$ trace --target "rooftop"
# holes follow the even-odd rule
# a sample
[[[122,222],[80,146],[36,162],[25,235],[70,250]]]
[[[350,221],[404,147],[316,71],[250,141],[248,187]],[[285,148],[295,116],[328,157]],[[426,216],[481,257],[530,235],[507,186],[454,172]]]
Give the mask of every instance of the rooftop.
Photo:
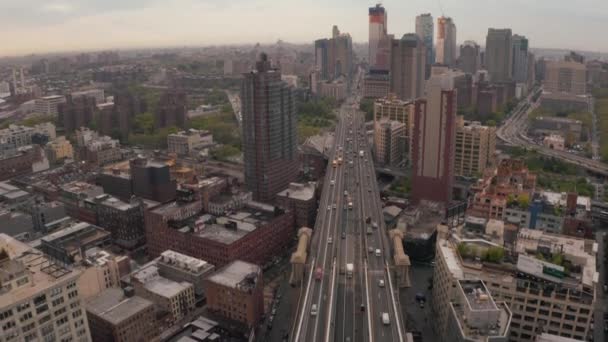
[[[154,260],[132,274],[131,277],[140,283],[149,291],[162,297],[169,298],[173,297],[193,285],[187,282],[177,282],[160,276],[156,263]]]
[[[306,183],[290,183],[288,188],[278,193],[277,196],[291,198],[303,201],[307,201],[313,199],[315,195],[316,183],[312,182]]]
[[[80,195],[84,194],[86,197],[91,198],[104,194],[103,190],[101,187],[82,181],[75,181],[63,185],[61,188],[66,192]]]
[[[167,250],[163,252],[158,260],[159,263],[162,263],[176,267],[187,269],[193,272],[202,273],[213,268],[214,266],[207,262],[203,260],[192,257],[171,250]]]
[[[210,281],[231,288],[239,288],[247,291],[256,285],[257,278],[262,272],[261,268],[257,265],[245,262],[237,259],[207,278]]]
[[[137,296],[129,297],[125,296],[123,290],[119,288],[108,288],[92,299],[87,304],[87,311],[101,318],[114,325],[117,325],[136,315],[149,307],[154,305],[151,301]]]

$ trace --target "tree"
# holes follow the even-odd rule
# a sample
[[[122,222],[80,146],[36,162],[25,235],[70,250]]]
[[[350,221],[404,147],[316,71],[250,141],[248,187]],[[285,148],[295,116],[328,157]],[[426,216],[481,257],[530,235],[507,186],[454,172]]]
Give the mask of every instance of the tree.
[[[486,250],[486,252],[485,256],[486,256],[485,260],[489,262],[496,263],[500,262],[503,258],[504,256],[504,252],[503,248],[499,247],[491,247]]]
[[[523,210],[527,210],[529,207],[530,203],[530,199],[528,194],[520,194],[517,199],[519,207]]]

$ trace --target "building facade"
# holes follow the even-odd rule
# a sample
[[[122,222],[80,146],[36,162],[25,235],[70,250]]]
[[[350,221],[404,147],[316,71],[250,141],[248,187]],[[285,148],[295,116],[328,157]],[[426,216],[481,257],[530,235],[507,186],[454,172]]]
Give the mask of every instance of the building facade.
[[[524,36],[519,35],[515,34],[512,38],[513,60],[513,80],[518,83],[528,84],[529,64],[529,43],[528,39]]]
[[[496,127],[484,126],[477,122],[466,122],[460,115],[457,120],[455,157],[454,168],[454,174],[459,176],[474,177],[481,176],[487,168],[494,164],[493,162],[496,151]]]
[[[564,93],[572,95],[582,95],[586,93],[586,68],[585,64],[575,62],[561,61],[548,61],[546,64],[546,73],[543,85],[545,91],[556,93]]]
[[[484,57],[485,66],[489,73],[490,81],[496,83],[504,82],[512,80],[513,72],[513,42],[511,29],[499,29],[489,28],[486,39],[486,45]]]
[[[430,13],[427,13],[416,16],[416,34],[423,42],[426,49],[426,54],[425,79],[430,77],[430,73],[431,65],[435,63],[434,48],[434,24],[432,15]]]
[[[460,46],[460,55],[458,59],[458,68],[464,72],[474,76],[481,67],[480,52],[480,46],[475,42],[470,40],[466,40],[464,44]]]
[[[412,100],[422,96],[425,77],[426,57],[426,48],[422,40],[416,34],[406,34],[400,39],[391,41],[390,70],[390,91],[396,95],[400,100]]]
[[[407,145],[407,129],[405,124],[396,121],[392,121],[385,119],[383,119],[374,123],[374,158],[378,164],[388,166],[399,166],[402,161],[404,160],[405,154],[409,149]]]
[[[277,193],[287,187],[290,182],[295,181],[299,171],[297,152],[297,123],[293,91],[281,78],[280,71],[272,67],[266,55],[262,54],[261,58],[256,65],[256,70],[244,75],[241,92],[243,125],[243,139],[245,170],[245,182],[248,188],[253,194],[254,201],[270,202],[274,200]]]
[[[452,18],[442,16],[437,19],[437,33],[435,62],[447,66],[453,66],[456,62],[457,47],[456,38],[457,34],[455,25]]]
[[[55,117],[59,114],[58,106],[61,104],[66,102],[66,98],[61,95],[52,95],[50,96],[43,97],[35,100],[35,113],[44,116],[51,116]]]
[[[287,189],[277,194],[277,206],[289,211],[293,212],[294,221],[294,225],[296,228],[305,227],[314,227],[315,220],[317,212],[316,193],[316,183],[312,182],[307,183],[291,183]]]
[[[380,50],[380,45],[382,40],[386,39],[387,33],[387,13],[385,9],[382,5],[378,4],[374,7],[369,7],[369,46],[368,59],[370,67],[375,68],[378,66],[378,54]]]

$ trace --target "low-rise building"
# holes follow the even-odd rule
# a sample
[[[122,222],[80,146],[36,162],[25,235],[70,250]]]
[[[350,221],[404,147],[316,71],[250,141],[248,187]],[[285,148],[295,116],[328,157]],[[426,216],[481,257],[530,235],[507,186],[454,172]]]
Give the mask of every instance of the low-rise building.
[[[190,283],[194,286],[195,295],[200,298],[205,297],[204,290],[204,286],[203,282],[206,277],[215,270],[215,267],[211,264],[203,260],[194,258],[171,250],[165,250],[156,261],[156,263],[160,275],[171,280],[180,282],[184,281]]]
[[[86,251],[91,248],[96,247],[105,247],[110,245],[110,233],[94,225],[84,222],[78,222],[66,228],[58,230],[41,238],[39,249],[56,262],[65,265],[70,265],[81,262],[87,258]]]
[[[88,322],[90,327],[92,340],[98,342],[119,342],[142,341],[151,341],[157,334],[158,328],[156,324],[154,305],[151,301],[134,295],[132,287],[124,290],[119,288],[112,288],[104,291],[89,301],[86,306]]]
[[[73,147],[70,141],[65,138],[65,136],[60,136],[46,145],[47,154],[49,159],[52,163],[56,162],[60,160],[69,159],[74,159],[74,152]]]
[[[233,211],[241,209],[246,203],[252,200],[252,196],[251,192],[244,192],[242,191],[235,194],[226,193],[224,194],[219,194],[209,200],[207,210],[207,212],[213,215],[220,216]]]
[[[16,149],[12,149],[0,152],[0,181],[5,180],[24,175],[49,169],[49,161],[46,155],[40,146],[36,145],[29,145]]]
[[[33,138],[36,134],[46,136],[48,140],[52,140],[56,138],[56,132],[55,125],[50,122],[45,123],[38,124],[33,127],[14,125],[12,124],[7,128],[0,130],[0,143],[4,144],[8,144],[14,148],[18,148],[33,144]]]
[[[64,204],[68,215],[78,220],[87,222],[93,224],[97,224],[97,215],[95,198],[104,194],[103,190],[101,187],[81,181],[75,181],[62,185],[60,188],[58,200]]]
[[[107,289],[118,288],[121,286],[121,278],[130,273],[130,258],[126,256],[116,255],[106,250],[95,247],[85,247],[84,255],[84,259],[74,263],[74,266],[82,271],[82,274],[78,281],[78,288],[83,299],[87,300],[97,295]]]
[[[35,100],[35,113],[44,116],[52,116],[56,117],[58,114],[58,108],[59,104],[67,102],[66,101],[65,97],[61,95],[53,95],[49,96],[46,96]]]
[[[114,243],[123,248],[130,249],[136,248],[144,244],[145,240],[144,215],[147,205],[142,199],[135,197],[129,201],[125,202],[117,198],[106,195],[101,195],[95,198],[97,214],[97,223],[111,233],[112,239]]]
[[[347,97],[348,93],[348,84],[344,79],[340,78],[332,81],[322,81],[317,85],[318,93],[320,96],[333,98],[338,101],[342,101]]]
[[[248,327],[253,327],[257,325],[261,319],[264,311],[263,294],[263,282],[262,271],[259,266],[239,260],[235,260],[207,278],[205,281],[205,290],[207,294],[207,303],[209,311],[227,319],[243,323]]]
[[[316,195],[316,183],[312,182],[306,183],[290,183],[288,188],[278,193],[276,201],[278,206],[293,213],[295,227],[314,227],[317,210]]]
[[[552,135],[546,136],[543,140],[543,145],[548,148],[560,151],[564,151],[565,147],[565,138],[560,135],[554,134],[550,134]]]
[[[213,137],[209,131],[190,129],[189,130],[167,135],[168,153],[174,153],[180,156],[190,155],[191,153],[204,147],[205,146],[209,146],[213,144]]]

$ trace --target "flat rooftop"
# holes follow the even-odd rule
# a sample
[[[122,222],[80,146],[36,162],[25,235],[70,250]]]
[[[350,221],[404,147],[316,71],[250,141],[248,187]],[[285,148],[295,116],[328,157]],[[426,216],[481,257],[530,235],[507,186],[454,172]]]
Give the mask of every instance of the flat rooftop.
[[[474,310],[498,310],[498,308],[494,302],[489,292],[485,286],[482,281],[478,280],[474,281],[466,280],[459,280],[460,287],[462,288],[463,293],[468,305]]]
[[[297,200],[306,201],[314,199],[316,185],[313,181],[308,183],[290,183],[288,188],[278,193],[277,196],[283,197],[292,198]]]
[[[160,276],[156,262],[156,260],[147,264],[137,271],[132,274],[131,277],[140,283],[149,291],[162,297],[169,298],[173,297],[192,285],[187,282],[177,282]]]
[[[117,325],[134,316],[146,309],[154,305],[151,301],[138,296],[126,297],[123,290],[119,288],[108,288],[89,301],[86,306],[86,310],[114,325]]]
[[[210,281],[227,287],[236,288],[240,284],[250,275],[255,274],[256,276],[262,272],[260,267],[257,265],[245,262],[240,260],[236,260],[226,266],[207,278]]]

